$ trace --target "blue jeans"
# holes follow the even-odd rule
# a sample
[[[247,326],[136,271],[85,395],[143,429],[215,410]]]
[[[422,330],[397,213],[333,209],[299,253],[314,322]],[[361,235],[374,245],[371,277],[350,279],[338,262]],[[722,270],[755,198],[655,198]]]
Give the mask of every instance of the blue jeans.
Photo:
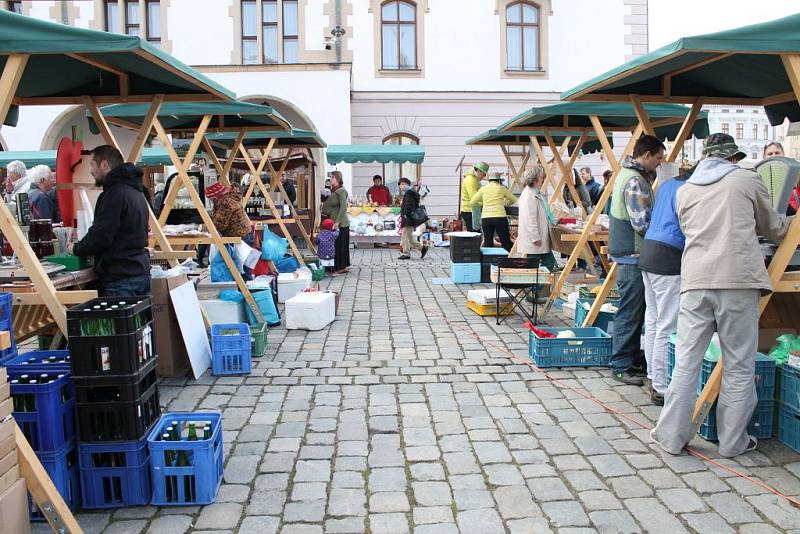
[[[151,292],[151,282],[150,273],[134,277],[128,278],[102,283],[101,292],[101,296],[108,297],[122,297],[149,296]]]
[[[617,264],[617,283],[620,294],[620,302],[614,323],[614,331],[612,337],[612,353],[611,366],[614,372],[623,372],[627,370],[635,363],[643,362],[643,353],[640,339],[644,322],[645,308],[645,291],[642,274],[637,265]]]

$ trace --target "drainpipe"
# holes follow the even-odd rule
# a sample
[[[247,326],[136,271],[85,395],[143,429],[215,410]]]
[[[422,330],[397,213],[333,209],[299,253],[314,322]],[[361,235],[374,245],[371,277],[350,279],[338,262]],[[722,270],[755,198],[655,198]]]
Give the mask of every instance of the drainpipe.
[[[339,64],[342,62],[342,49],[343,41],[342,37],[344,33],[342,22],[342,4],[341,0],[334,0],[334,18],[335,26],[331,33],[336,37],[335,44],[336,63]]]
[[[61,23],[65,25],[69,25],[68,6],[68,2],[60,2],[61,19]]]

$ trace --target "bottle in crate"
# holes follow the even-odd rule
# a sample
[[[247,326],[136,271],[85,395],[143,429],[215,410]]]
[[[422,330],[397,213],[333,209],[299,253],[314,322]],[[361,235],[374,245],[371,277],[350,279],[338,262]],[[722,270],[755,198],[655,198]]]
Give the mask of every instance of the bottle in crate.
[[[143,505],[149,504],[151,493],[149,455],[146,437],[137,441],[88,444],[78,444],[78,451],[83,507],[87,509],[99,509]]]
[[[54,374],[34,372],[32,367],[30,373],[9,369],[10,389],[13,406],[13,415],[20,429],[33,449],[38,452],[50,452],[59,450],[67,443],[74,441],[75,433],[74,407],[75,403],[73,383],[67,373]]]

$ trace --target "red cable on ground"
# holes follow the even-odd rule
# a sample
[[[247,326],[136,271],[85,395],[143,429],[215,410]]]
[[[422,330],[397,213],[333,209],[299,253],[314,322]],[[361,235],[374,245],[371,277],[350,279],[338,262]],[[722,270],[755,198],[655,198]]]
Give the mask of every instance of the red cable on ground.
[[[387,293],[394,292],[405,302],[418,307],[430,316],[437,316],[455,330],[461,330],[467,333],[483,344],[494,348],[507,355],[513,360],[524,364],[543,375],[550,382],[575,393],[585,399],[593,402],[608,412],[628,421],[633,424],[645,430],[651,430],[651,427],[627,415],[608,406],[598,399],[552,376],[546,371],[535,365],[532,361],[518,357],[504,346],[495,344],[476,333],[470,328],[460,326],[449,321],[445,315],[439,310],[426,308],[423,304],[404,300],[401,292],[395,292],[385,287],[379,287]],[[796,507],[800,509],[800,499],[785,494],[764,482],[743,473],[732,467],[721,463],[697,450],[686,446],[685,450],[691,455],[701,460],[709,463],[740,478],[747,480],[773,494],[784,499]],[[357,281],[362,281],[377,288],[377,285],[356,276]]]

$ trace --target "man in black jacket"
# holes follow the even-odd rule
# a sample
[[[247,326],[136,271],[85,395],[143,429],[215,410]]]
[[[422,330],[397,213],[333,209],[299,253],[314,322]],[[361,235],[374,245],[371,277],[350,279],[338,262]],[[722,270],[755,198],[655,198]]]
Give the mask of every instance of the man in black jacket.
[[[124,162],[122,156],[116,148],[108,145],[102,145],[89,152],[91,173],[97,185],[103,188],[95,207],[94,222],[83,239],[73,245],[71,253],[81,257],[94,256],[96,272],[101,285],[101,296],[122,297],[150,295],[150,267],[148,249],[148,204],[143,193],[142,171],[133,164]]]
[[[398,181],[398,187],[403,195],[400,212],[402,221],[402,229],[400,249],[400,255],[397,259],[404,260],[412,259],[410,253],[412,249],[420,250],[422,260],[428,252],[428,245],[421,245],[414,234],[416,227],[411,220],[411,215],[420,205],[420,195],[411,184],[409,179],[402,177]]]

